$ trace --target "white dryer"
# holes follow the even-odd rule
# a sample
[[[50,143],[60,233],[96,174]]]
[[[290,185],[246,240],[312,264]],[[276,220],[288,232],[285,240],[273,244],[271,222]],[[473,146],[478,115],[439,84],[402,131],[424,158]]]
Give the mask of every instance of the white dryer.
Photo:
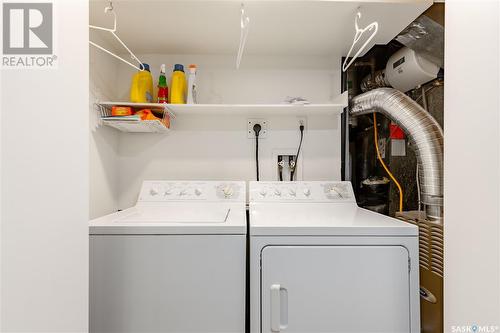
[[[244,182],[185,181],[144,181],[138,201],[134,207],[90,221],[90,331],[95,333],[116,332],[126,333],[167,332],[245,332],[246,220],[246,194]]]
[[[250,182],[250,252],[251,332],[340,333],[354,332],[361,333],[387,333],[420,332],[418,273],[418,231],[416,227],[398,220],[360,208],[356,204],[350,182]]]

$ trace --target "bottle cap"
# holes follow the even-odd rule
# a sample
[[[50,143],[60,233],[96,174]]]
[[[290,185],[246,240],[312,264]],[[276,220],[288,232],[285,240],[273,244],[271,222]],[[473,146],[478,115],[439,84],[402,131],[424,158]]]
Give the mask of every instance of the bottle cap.
[[[149,64],[145,63],[142,63],[143,69],[150,72],[150,68]]]
[[[180,71],[184,72],[184,66],[181,64],[175,64],[174,67],[174,71]]]
[[[191,69],[192,68],[196,68],[198,67],[194,64],[191,64],[187,67]]]

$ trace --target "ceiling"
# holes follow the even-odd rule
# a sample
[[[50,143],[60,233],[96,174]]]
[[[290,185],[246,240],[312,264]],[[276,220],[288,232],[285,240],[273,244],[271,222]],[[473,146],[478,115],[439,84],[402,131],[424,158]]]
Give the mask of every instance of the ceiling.
[[[245,10],[251,21],[245,50],[245,54],[256,55],[342,56],[347,54],[354,36],[354,19],[358,6],[362,14],[360,28],[374,21],[379,21],[379,31],[370,47],[375,43],[386,44],[427,8],[432,4],[431,0],[352,1],[258,1],[246,0]],[[135,54],[237,54],[240,35],[240,17],[241,1],[180,0],[151,1],[124,0],[113,2],[114,11],[117,15],[117,34]],[[109,1],[90,1],[90,24],[111,27],[113,23],[113,15],[104,14],[104,7],[108,6]],[[126,52],[105,32],[92,31],[91,38],[103,38],[104,44],[119,53]]]

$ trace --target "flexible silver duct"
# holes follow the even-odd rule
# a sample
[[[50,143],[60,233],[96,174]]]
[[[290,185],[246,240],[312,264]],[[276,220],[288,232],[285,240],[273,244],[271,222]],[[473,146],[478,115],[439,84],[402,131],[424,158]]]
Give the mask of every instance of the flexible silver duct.
[[[390,88],[379,88],[356,96],[352,99],[350,114],[354,116],[378,112],[383,114],[401,127],[408,136],[415,149],[416,156],[419,166],[421,193],[421,199],[429,219],[440,219],[443,215],[443,130],[433,117],[412,99],[400,91]]]
[[[377,71],[375,71],[373,79],[371,74],[369,74],[361,81],[360,86],[361,90],[364,92],[377,88],[384,87],[391,87],[390,83],[386,80],[385,75],[385,69],[381,70]]]

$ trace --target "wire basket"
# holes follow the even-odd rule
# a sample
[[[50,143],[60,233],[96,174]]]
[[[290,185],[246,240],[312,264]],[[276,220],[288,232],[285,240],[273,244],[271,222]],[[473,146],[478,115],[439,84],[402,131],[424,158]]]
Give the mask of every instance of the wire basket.
[[[145,133],[165,133],[170,131],[170,120],[173,115],[163,104],[151,103],[134,103],[100,102],[95,104],[100,117],[101,125],[109,126],[124,132]],[[133,110],[138,111],[144,109],[149,109],[160,119],[150,120],[142,120],[137,116],[112,116],[111,110],[113,106],[123,106],[132,107]]]

